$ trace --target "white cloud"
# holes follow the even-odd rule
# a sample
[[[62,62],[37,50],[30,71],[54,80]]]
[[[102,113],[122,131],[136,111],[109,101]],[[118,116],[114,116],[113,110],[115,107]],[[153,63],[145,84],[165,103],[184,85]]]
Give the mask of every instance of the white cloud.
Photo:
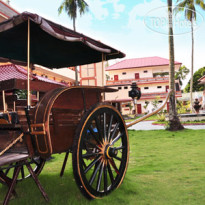
[[[125,5],[118,2],[121,0],[87,0],[88,6],[89,4],[89,9],[96,19],[101,20],[103,20],[109,16],[109,12],[108,8],[105,7],[105,5],[112,4],[114,12],[113,11],[111,16],[115,19],[118,19],[120,17],[120,13],[122,13],[124,11],[125,7]]]
[[[120,17],[120,13],[122,13],[125,9],[125,5],[119,3],[120,0],[111,0],[108,2],[113,4],[114,12],[116,12],[112,15],[114,19],[118,19]]]
[[[108,17],[109,14],[108,9],[103,7],[106,3],[107,5],[107,1],[97,0],[87,0],[86,2],[88,3],[89,7],[89,9],[93,14],[96,19],[101,20],[106,19],[104,18]]]
[[[119,13],[113,13],[112,16],[113,19],[119,19],[120,15]]]
[[[121,0],[112,0],[115,12],[119,13],[117,12],[123,12],[125,8],[125,5],[121,4],[119,4],[119,1]]]
[[[166,6],[166,3],[161,1],[162,0],[155,0],[148,2],[145,0],[143,1],[145,2],[136,5],[129,13],[128,28],[132,29],[136,27],[137,25],[137,20],[141,19],[143,21],[145,16],[146,16],[148,12],[149,12],[153,9],[161,7]]]

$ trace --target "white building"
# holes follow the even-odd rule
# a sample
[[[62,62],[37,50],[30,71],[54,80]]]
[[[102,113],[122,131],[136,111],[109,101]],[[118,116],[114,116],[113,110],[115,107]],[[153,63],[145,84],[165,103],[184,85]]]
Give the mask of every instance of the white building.
[[[106,68],[106,72],[110,78],[106,83],[108,87],[110,87],[118,89],[118,92],[114,93],[106,93],[106,101],[110,102],[120,109],[123,114],[128,114],[134,110],[134,106],[132,104],[132,99],[128,95],[128,91],[130,91],[132,82],[136,82],[141,91],[142,95],[140,99],[137,103],[137,113],[139,114],[149,111],[145,108],[148,102],[150,110],[150,106],[152,101],[157,100],[159,103],[163,103],[167,95],[169,88],[169,60],[164,58],[158,57],[146,57],[144,58],[126,59]],[[180,86],[178,81],[176,81],[176,97],[180,97],[181,93]],[[175,70],[178,71],[182,63],[175,61]],[[166,109],[169,110],[169,104],[168,102]],[[132,110],[130,110],[130,102],[132,107]]]

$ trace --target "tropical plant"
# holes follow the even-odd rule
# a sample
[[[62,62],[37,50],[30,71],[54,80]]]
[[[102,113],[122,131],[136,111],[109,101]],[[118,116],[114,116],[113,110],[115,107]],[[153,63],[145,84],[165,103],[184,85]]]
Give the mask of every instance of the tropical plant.
[[[128,106],[130,110],[130,115],[132,113],[132,109],[133,107],[132,103],[128,103]]]
[[[199,81],[198,81],[201,77],[205,75],[205,67],[203,67],[201,68],[194,73],[193,78],[193,92],[199,91],[203,91],[204,90],[204,86],[203,84],[199,84]],[[186,86],[184,90],[186,93],[190,92],[190,81],[189,81]]]
[[[185,66],[181,66],[178,71],[175,72],[175,79],[178,80],[179,80],[179,84],[182,85],[182,83],[183,85],[182,80],[186,79],[186,76],[189,74],[190,70]]]
[[[17,95],[18,99],[27,99],[27,91],[25,90],[16,90],[15,93]]]
[[[205,5],[204,0],[177,0],[177,6],[175,9],[176,12],[180,12],[180,11],[185,13],[185,18],[191,22],[191,33],[192,43],[191,60],[191,71],[190,88],[190,103],[191,101],[190,107],[192,111],[192,105],[193,99],[192,95],[193,89],[193,78],[194,60],[194,33],[193,29],[194,21],[196,21],[196,7],[194,6],[199,5],[204,11],[205,9]]]
[[[185,128],[181,125],[181,124],[179,119],[177,115],[176,109],[175,98],[175,74],[174,55],[174,47],[173,28],[173,23],[172,14],[173,16],[172,7],[172,0],[167,0],[168,8],[168,12],[169,30],[169,65],[170,79],[170,83],[169,81],[170,86],[169,86],[172,91],[169,100],[169,127],[168,129],[172,131],[175,130],[180,130]]]
[[[84,14],[87,10],[88,12],[88,4],[83,0],[64,0],[61,4],[59,8],[58,9],[59,14],[61,14],[63,10],[66,12],[73,22],[73,28],[75,32],[76,30],[76,25],[77,11],[79,11],[80,15]],[[75,68],[75,73],[76,85],[78,85],[78,74],[77,65]]]
[[[176,104],[177,108],[177,113],[180,114],[184,114],[188,112],[189,108],[190,108],[189,103],[177,100],[177,106]]]
[[[161,103],[159,103],[160,97],[158,96],[157,95],[153,101],[151,101],[151,103],[155,111],[157,109],[159,104]]]

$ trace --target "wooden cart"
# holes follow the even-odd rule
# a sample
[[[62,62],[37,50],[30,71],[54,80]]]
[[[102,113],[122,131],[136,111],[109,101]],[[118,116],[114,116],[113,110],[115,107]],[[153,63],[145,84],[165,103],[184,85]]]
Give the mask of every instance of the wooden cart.
[[[20,64],[27,62],[28,74],[28,78],[27,82],[12,81],[10,84],[8,82],[0,84],[0,88],[2,92],[4,111],[0,120],[0,182],[9,186],[9,190],[5,198],[4,204],[7,204],[11,195],[15,193],[14,187],[17,181],[32,176],[40,189],[45,199],[49,200],[37,178],[43,168],[45,162],[52,154],[65,152],[66,153],[61,172],[61,177],[64,171],[69,151],[72,153],[73,172],[77,184],[81,192],[88,198],[100,198],[108,194],[118,187],[119,187],[123,180],[127,169],[129,156],[129,144],[127,128],[132,125],[150,116],[150,114],[138,120],[126,125],[119,111],[112,106],[104,102],[104,92],[115,92],[116,90],[104,87],[85,86],[67,87],[59,87],[48,91],[35,106],[31,106],[30,90],[43,89],[30,80],[30,63],[43,65],[47,67],[65,67],[92,63],[117,58],[121,58],[125,56],[122,52],[116,50],[100,42],[51,22],[35,14],[27,13],[23,13],[7,21],[0,24],[0,45],[4,48],[0,50],[0,56],[2,61],[11,61]],[[22,85],[28,89],[27,100],[27,106],[18,106],[15,101],[14,111],[9,113],[5,108],[6,99],[5,94],[6,90],[11,89],[22,89]],[[25,167],[29,169],[29,173],[25,173]]]

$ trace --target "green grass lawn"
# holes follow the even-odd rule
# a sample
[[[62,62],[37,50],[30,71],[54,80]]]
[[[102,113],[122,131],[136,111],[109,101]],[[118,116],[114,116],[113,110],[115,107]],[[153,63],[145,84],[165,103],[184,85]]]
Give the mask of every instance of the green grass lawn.
[[[71,156],[70,156],[65,175],[61,179],[59,175],[64,154],[60,155],[56,155],[54,160],[47,162],[39,178],[46,191],[49,196],[51,205],[80,204],[99,205],[104,204],[113,205],[117,204],[162,205],[205,205],[205,130],[186,130],[176,132],[171,132],[163,130],[157,131],[129,131],[130,141],[130,157],[128,169],[125,179],[122,185],[110,195],[100,200],[89,201],[82,196],[75,183],[72,172]],[[34,183],[30,178],[22,182],[17,184],[16,190],[18,194],[18,198],[10,200],[10,205],[42,205],[47,204],[40,194]],[[0,185],[0,204],[2,204],[4,196],[7,190],[3,185]]]

